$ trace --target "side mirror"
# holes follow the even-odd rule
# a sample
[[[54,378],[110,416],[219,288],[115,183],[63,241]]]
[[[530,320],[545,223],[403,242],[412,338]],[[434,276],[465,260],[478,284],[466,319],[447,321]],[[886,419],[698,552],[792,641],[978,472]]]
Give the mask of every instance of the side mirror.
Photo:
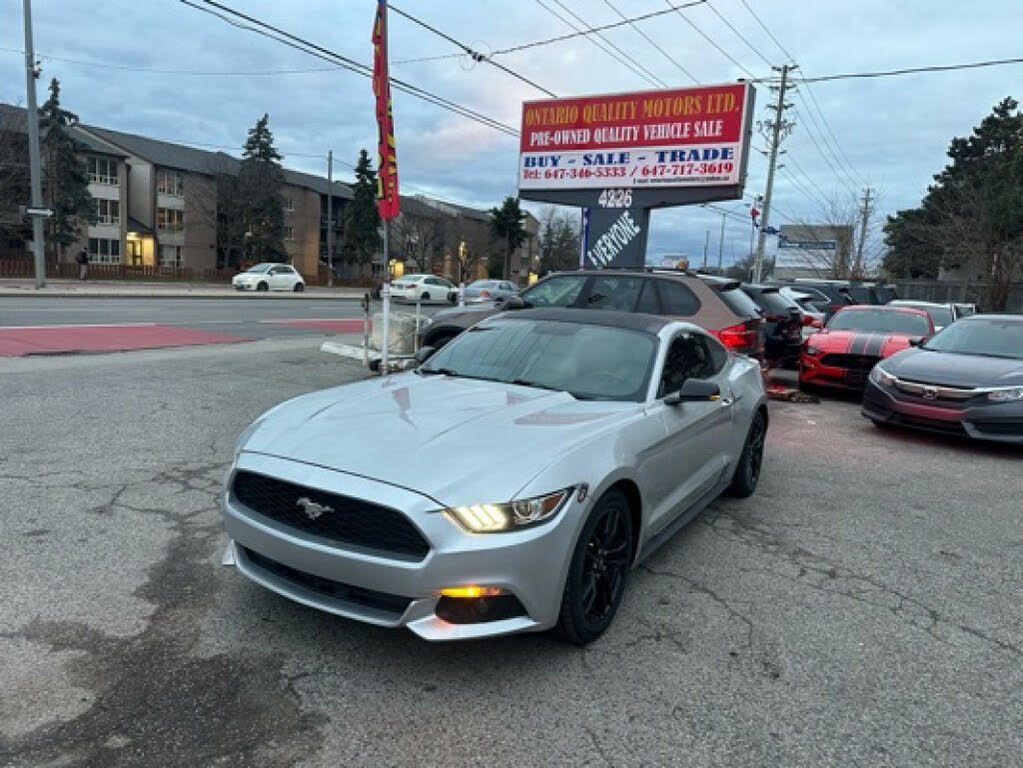
[[[910,337],[909,342],[910,346],[917,347],[921,346],[927,341],[927,337]]]
[[[518,296],[511,296],[501,303],[501,306],[505,309],[513,310],[526,308],[529,306],[527,302]]]
[[[414,355],[414,358],[417,364],[420,365],[427,361],[437,350],[437,348],[432,346],[424,346],[417,350]]]
[[[813,328],[819,330],[823,329],[823,323],[820,319],[813,318],[809,324]]]
[[[816,319],[813,315],[807,314],[802,314],[802,326],[812,326]]]
[[[675,406],[688,401],[714,401],[720,399],[720,389],[716,383],[700,379],[692,378],[685,380],[678,393],[670,395],[665,398],[665,404]]]

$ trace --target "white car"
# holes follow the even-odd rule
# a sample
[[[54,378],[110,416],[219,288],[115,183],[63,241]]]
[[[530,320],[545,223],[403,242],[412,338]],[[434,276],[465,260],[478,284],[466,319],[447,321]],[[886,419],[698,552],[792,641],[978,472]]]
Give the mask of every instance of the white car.
[[[391,283],[391,295],[392,299],[414,303],[418,301],[423,303],[434,302],[454,303],[457,299],[458,293],[458,288],[447,280],[433,275],[418,274],[400,276]]]
[[[304,278],[290,265],[275,263],[260,263],[235,276],[232,281],[233,287],[239,291],[249,290],[256,291],[285,291],[302,292],[305,288]]]

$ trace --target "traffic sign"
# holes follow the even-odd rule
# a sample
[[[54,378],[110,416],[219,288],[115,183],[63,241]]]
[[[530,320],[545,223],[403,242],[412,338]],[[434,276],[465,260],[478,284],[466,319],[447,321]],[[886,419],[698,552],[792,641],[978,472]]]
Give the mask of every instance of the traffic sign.
[[[37,208],[29,207],[24,209],[25,215],[32,216],[43,217],[47,218],[54,216],[54,210],[47,208]]]

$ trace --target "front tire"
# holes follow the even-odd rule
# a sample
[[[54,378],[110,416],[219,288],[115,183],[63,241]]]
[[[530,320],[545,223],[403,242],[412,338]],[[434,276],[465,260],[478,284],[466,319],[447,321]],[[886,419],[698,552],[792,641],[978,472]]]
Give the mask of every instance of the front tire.
[[[612,623],[623,596],[631,561],[634,535],[629,507],[626,497],[620,490],[612,489],[603,495],[595,504],[582,529],[575,547],[566,580],[559,619],[554,631],[563,640],[579,645],[585,645],[597,639]]]
[[[423,292],[421,296],[420,297],[420,301],[424,303],[429,302],[431,299],[431,295],[427,292]]]
[[[294,285],[293,290],[295,292],[303,292],[305,287],[303,282],[299,282]]]
[[[257,286],[256,290],[260,292],[265,292],[269,290],[269,285],[265,282],[260,282]]]
[[[742,450],[732,481],[726,492],[731,496],[739,498],[747,498],[755,492],[758,482],[761,470],[766,432],[766,420],[764,415],[760,410],[755,415]]]

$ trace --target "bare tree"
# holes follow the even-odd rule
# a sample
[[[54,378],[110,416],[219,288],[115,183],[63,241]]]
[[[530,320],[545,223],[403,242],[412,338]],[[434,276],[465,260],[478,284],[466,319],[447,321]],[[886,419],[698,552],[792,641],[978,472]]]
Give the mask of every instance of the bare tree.
[[[30,236],[30,228],[27,218],[20,213],[19,208],[30,204],[29,162],[24,110],[0,105],[0,240],[0,253],[9,241],[20,241],[24,243]],[[24,252],[23,248],[14,250]]]
[[[414,261],[419,269],[430,273],[434,266],[443,262],[444,231],[439,216],[432,212],[420,211],[402,211],[392,225],[392,236],[394,243],[406,257]]]

